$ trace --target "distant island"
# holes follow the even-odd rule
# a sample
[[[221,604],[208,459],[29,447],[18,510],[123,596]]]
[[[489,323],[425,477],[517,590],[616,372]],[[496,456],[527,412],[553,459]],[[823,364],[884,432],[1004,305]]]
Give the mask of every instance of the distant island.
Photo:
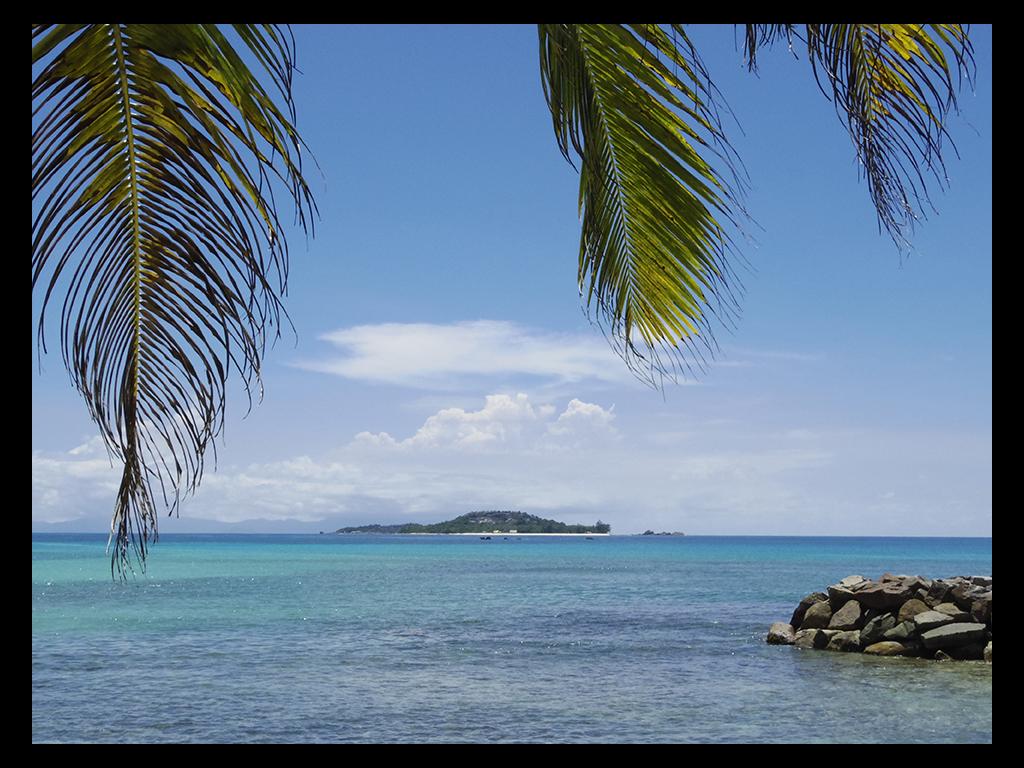
[[[451,520],[432,524],[409,523],[392,525],[371,525],[346,527],[336,530],[337,534],[361,533],[380,534],[415,534],[419,533],[444,534],[476,533],[529,534],[609,534],[611,526],[598,520],[594,526],[568,524],[516,511],[477,511],[465,514]]]
[[[659,533],[656,533],[652,530],[649,529],[645,531],[640,535],[647,536],[655,535],[662,536],[685,536],[685,533],[677,531],[675,532],[669,532],[663,531]]]

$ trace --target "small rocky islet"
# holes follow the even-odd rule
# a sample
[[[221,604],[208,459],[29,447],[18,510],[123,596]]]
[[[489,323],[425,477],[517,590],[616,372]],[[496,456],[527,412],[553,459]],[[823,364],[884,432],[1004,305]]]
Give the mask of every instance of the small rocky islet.
[[[904,656],[943,660],[992,660],[992,576],[961,576],[937,579],[885,573],[876,581],[857,575],[851,575],[828,587],[826,592],[813,592],[802,599],[788,622],[776,622],[771,625],[766,640],[768,644],[791,645],[800,648],[853,652],[882,656]]]

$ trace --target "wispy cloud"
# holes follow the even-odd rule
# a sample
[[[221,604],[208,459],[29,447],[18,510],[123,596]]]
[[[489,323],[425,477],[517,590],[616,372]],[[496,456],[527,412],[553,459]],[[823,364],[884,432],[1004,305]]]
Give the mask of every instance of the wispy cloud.
[[[635,381],[624,365],[600,334],[558,333],[531,329],[506,321],[478,320],[451,324],[395,323],[357,326],[335,330],[320,337],[342,353],[293,363],[297,367],[357,380],[432,389],[461,389],[467,386],[479,386],[482,381],[514,381],[522,377],[532,377],[542,383],[571,383],[585,381],[625,384]]]

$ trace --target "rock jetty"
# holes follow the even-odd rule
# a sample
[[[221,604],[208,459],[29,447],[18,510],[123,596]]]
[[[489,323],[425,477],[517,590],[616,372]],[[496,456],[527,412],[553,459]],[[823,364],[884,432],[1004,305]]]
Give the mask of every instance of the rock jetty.
[[[940,660],[992,660],[992,576],[961,576],[939,579],[885,573],[876,581],[852,574],[824,591],[811,593],[801,600],[789,621],[771,624],[766,640],[770,644],[791,645],[801,648],[854,652],[883,656],[909,656]]]

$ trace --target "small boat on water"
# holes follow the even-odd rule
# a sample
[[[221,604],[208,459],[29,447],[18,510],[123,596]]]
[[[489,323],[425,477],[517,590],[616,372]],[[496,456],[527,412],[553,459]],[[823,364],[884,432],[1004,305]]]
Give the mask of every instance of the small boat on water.
[[[490,536],[480,536],[482,537],[478,537],[482,540],[492,540],[492,537]]]

